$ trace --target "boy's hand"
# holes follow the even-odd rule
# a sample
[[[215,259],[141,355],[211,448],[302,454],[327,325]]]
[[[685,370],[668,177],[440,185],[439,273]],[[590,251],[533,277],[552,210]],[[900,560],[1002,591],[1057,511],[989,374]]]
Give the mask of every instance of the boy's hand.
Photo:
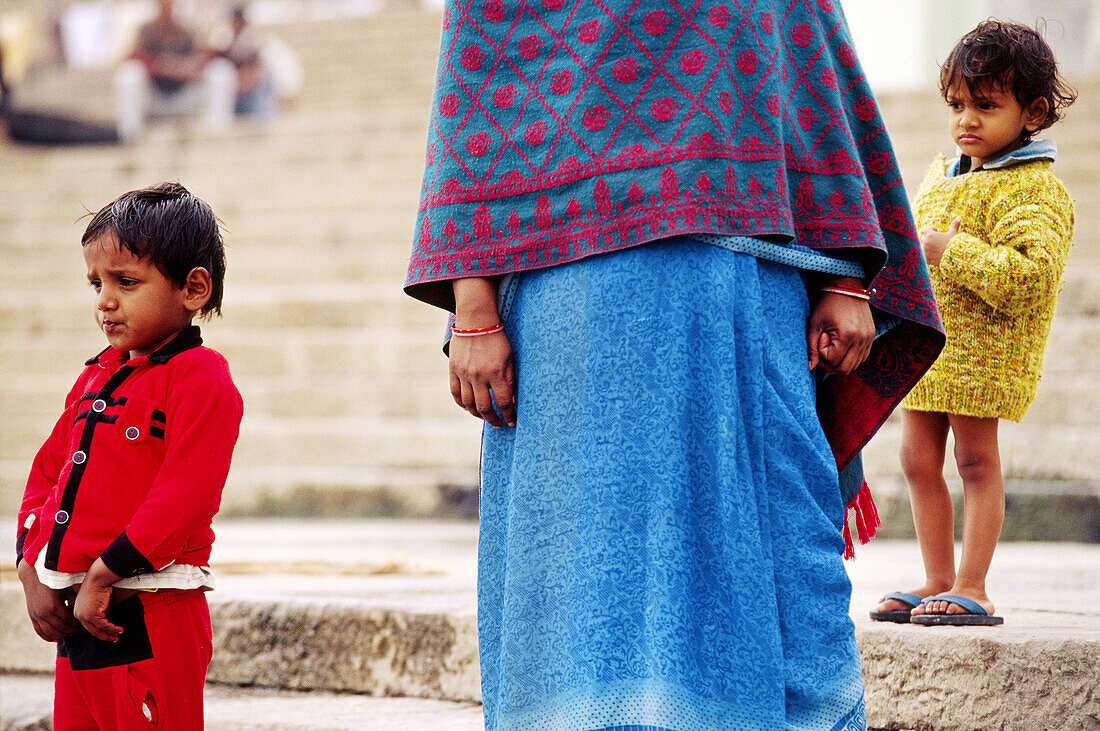
[[[101,559],[96,559],[86,576],[77,594],[73,611],[76,618],[93,637],[104,641],[117,642],[123,629],[107,620],[106,615],[113,589],[113,584],[122,578],[107,568]]]
[[[71,603],[74,596],[72,590],[55,590],[46,586],[39,581],[34,567],[25,561],[20,561],[17,571],[24,590],[29,616],[35,631],[43,640],[56,642],[65,636],[78,632],[81,626],[74,617],[71,607]]]
[[[959,218],[955,217],[946,232],[941,232],[930,226],[923,228],[920,233],[920,242],[928,265],[938,267],[949,242],[955,235],[959,233],[961,222]]]

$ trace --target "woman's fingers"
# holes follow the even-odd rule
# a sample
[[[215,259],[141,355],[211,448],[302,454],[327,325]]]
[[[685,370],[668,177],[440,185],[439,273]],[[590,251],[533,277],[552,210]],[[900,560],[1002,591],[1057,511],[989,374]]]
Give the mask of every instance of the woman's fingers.
[[[515,410],[510,386],[502,379],[500,389],[493,389],[487,381],[475,381],[458,379],[458,392],[455,398],[456,403],[472,415],[482,419],[493,426],[499,428],[506,422],[513,427],[515,422]],[[500,414],[494,406],[494,397],[499,408]]]
[[[863,343],[842,345],[837,348],[838,353],[837,358],[833,366],[836,373],[845,375],[853,373],[866,360],[870,350],[869,345]]]
[[[823,342],[818,348],[818,359],[824,370],[828,373],[847,375],[853,372],[866,360],[870,353],[871,343],[860,339],[857,342],[834,331],[822,333],[821,338]]]
[[[807,335],[808,362],[809,370],[813,371],[822,361],[820,352],[822,347],[827,344],[827,337],[825,333],[820,331],[812,323]]]
[[[456,373],[452,362],[449,368],[449,375],[450,391],[455,402],[460,408],[466,408],[462,396],[462,381]]]
[[[473,338],[453,338],[450,349],[450,383],[452,396],[459,405],[471,414],[498,428],[506,425],[515,426],[515,377],[511,346],[503,332]]]
[[[488,383],[482,383],[477,386],[475,390],[475,415],[478,416],[495,428],[501,428],[502,422],[493,405],[493,401],[490,388]]]
[[[874,336],[874,323],[868,305],[858,299],[835,293],[825,293],[817,302],[811,315],[809,327],[810,349],[810,365],[815,363],[813,343],[817,343],[817,360],[826,373],[848,374],[854,371],[869,355]]]
[[[472,381],[463,379],[460,383],[460,390],[456,401],[458,405],[470,414],[478,418],[482,418],[480,403],[483,403],[484,397],[479,395],[479,388],[478,384]]]
[[[514,427],[516,423],[514,364],[509,360],[502,378],[491,386],[495,400],[504,422],[509,426]]]
[[[843,358],[837,368],[838,372],[842,374],[847,375],[856,370],[860,362],[859,354],[856,348],[849,347]]]

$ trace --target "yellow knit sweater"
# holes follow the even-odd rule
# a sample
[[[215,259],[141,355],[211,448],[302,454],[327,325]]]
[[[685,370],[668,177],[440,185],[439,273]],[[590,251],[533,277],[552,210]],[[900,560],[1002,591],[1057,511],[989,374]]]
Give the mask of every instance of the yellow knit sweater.
[[[947,177],[945,156],[938,156],[919,191],[914,207],[918,230],[928,225],[945,232],[956,215],[961,221],[960,233],[950,240],[939,267],[930,267],[931,278],[947,335],[946,345],[936,363],[901,404],[906,409],[1021,420],[1035,396],[1042,368],[1043,356],[1075,224],[1073,203],[1062,183],[1052,174],[1050,162],[1042,160]]]

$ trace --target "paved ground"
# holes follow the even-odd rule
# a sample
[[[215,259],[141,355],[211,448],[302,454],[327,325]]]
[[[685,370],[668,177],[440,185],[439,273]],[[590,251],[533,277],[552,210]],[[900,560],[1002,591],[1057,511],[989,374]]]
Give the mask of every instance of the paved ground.
[[[393,609],[448,612],[475,611],[477,529],[475,524],[397,521],[227,521],[216,525],[215,563],[219,594],[329,596],[353,597]],[[1100,545],[1048,543],[1012,543],[999,545],[988,580],[989,595],[1006,619],[1006,628],[1036,630],[1073,627],[1100,639]],[[923,573],[918,547],[910,541],[875,541],[857,548],[857,559],[846,563],[853,583],[852,617],[862,625],[873,602],[886,591],[912,588],[922,583]]]
[[[364,521],[234,520],[217,522],[213,565],[217,576],[217,597],[280,596],[352,598],[385,608],[443,612],[475,612],[477,529],[473,523],[390,520]],[[1049,543],[1009,543],[998,546],[988,581],[989,595],[1006,618],[1006,628],[1079,627],[1100,632],[1100,545]],[[852,616],[861,624],[874,600],[886,591],[919,586],[923,577],[919,552],[914,542],[877,540],[857,548],[857,559],[846,563],[853,585]],[[14,570],[0,566],[0,581],[15,581]],[[0,534],[9,535],[14,529],[10,520],[0,521]]]
[[[476,562],[476,526],[472,524],[407,521],[271,521],[219,521],[214,559],[219,599],[340,598],[392,610],[472,615],[475,610]],[[895,633],[899,640],[925,637],[922,633],[942,632],[944,637],[962,638],[964,634],[1011,645],[1050,637],[1096,644],[1100,636],[1100,546],[1050,543],[1006,544],[999,547],[989,579],[989,593],[1007,622],[1003,628],[977,630],[939,629],[874,625],[867,618],[867,610],[884,591],[918,585],[923,574],[915,543],[878,541],[857,548],[858,559],[847,564],[853,583],[852,613],[860,633]],[[479,705],[415,699],[381,699],[351,694],[295,693],[212,685],[207,692],[210,729],[266,728],[275,729],[472,729],[481,727]],[[32,723],[48,712],[49,677],[10,675],[0,678],[0,717],[3,729],[38,728]],[[15,580],[9,569],[1,569],[0,582]],[[13,527],[0,521],[0,533]]]
[[[220,596],[286,596],[350,598],[394,610],[474,613],[476,606],[476,563],[477,527],[473,523],[393,520],[366,521],[236,520],[215,523],[216,536],[213,561]]]
[[[320,692],[291,692],[209,685],[206,690],[206,730],[211,731],[263,730],[286,731],[308,729],[312,731],[329,731],[359,729],[370,731],[474,731],[484,728],[479,704],[408,698],[375,698],[363,695]],[[53,679],[46,675],[0,675],[0,728],[4,731],[48,731]]]

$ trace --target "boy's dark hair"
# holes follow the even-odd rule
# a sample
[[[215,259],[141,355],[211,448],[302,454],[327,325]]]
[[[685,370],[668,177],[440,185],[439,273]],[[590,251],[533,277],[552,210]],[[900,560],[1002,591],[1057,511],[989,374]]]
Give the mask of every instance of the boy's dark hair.
[[[203,267],[209,272],[212,282],[211,297],[201,311],[203,317],[213,313],[220,314],[226,263],[219,221],[209,205],[193,195],[179,183],[165,182],[147,188],[126,193],[97,212],[89,223],[82,237],[82,245],[86,245],[107,233],[114,234],[121,246],[138,258],[149,258],[161,273],[178,287],[184,287],[189,272],[196,267]]]
[[[1076,100],[1076,92],[1068,86],[1058,73],[1056,60],[1051,49],[1036,30],[1020,24],[991,19],[981,23],[959,41],[940,69],[940,88],[945,97],[951,85],[960,81],[976,96],[999,88],[1012,92],[1016,100],[1025,108],[1040,98],[1047,101],[1048,113],[1038,129],[1047,129],[1062,117],[1061,111]]]

